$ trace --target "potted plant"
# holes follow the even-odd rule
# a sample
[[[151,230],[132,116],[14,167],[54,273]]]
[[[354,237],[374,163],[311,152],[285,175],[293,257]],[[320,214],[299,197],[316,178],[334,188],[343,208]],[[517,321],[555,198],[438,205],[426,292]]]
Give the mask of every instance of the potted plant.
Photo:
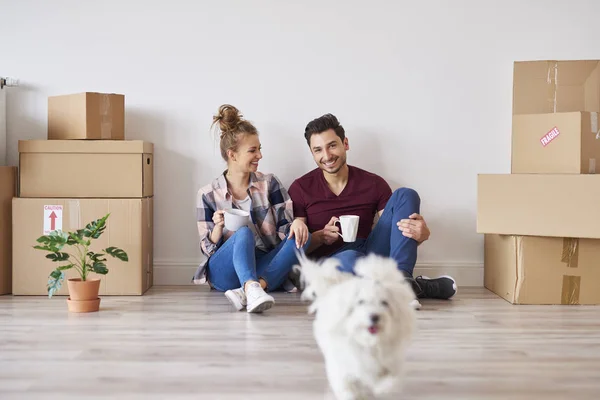
[[[58,266],[50,275],[47,283],[49,299],[60,289],[65,277],[65,270],[76,269],[80,278],[69,278],[67,282],[69,294],[67,301],[69,312],[91,312],[99,310],[100,299],[98,296],[101,279],[89,276],[91,272],[102,275],[109,273],[105,263],[107,254],[122,261],[128,262],[128,254],[123,250],[113,246],[104,249],[97,253],[90,250],[92,241],[99,238],[106,229],[106,221],[111,213],[87,224],[85,228],[72,232],[65,232],[61,230],[55,230],[36,239],[39,244],[33,248],[48,252],[46,258],[58,263],[64,262],[66,264]]]

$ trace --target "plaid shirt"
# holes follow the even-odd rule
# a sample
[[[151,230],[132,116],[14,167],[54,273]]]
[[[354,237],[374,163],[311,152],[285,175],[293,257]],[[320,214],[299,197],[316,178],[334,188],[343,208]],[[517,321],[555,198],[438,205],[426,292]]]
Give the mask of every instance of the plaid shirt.
[[[274,174],[250,173],[250,184],[247,192],[251,199],[251,219],[261,237],[263,245],[257,247],[267,252],[276,247],[288,235],[290,226],[293,221],[293,209],[291,199],[286,189]],[[199,266],[193,278],[193,283],[198,284],[206,283],[207,279],[206,265],[209,258],[220,246],[226,240],[235,233],[224,229],[223,236],[217,244],[210,242],[210,236],[215,224],[212,219],[215,211],[236,207],[232,203],[232,196],[227,187],[224,171],[220,176],[211,183],[201,188],[197,195],[197,223],[202,253],[206,258]]]

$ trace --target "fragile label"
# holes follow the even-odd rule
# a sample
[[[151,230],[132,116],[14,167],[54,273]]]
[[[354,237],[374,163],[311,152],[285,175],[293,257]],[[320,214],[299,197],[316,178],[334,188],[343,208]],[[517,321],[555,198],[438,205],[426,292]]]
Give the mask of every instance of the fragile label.
[[[541,144],[545,147],[560,134],[560,133],[557,127],[554,127],[554,128],[544,135],[540,140]]]
[[[62,230],[63,216],[63,205],[44,205],[44,215],[43,234],[47,235],[51,232],[57,230]]]

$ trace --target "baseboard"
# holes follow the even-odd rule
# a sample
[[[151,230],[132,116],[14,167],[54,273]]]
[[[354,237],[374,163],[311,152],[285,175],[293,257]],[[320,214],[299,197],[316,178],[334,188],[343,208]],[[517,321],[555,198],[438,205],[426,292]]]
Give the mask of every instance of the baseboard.
[[[443,275],[451,275],[457,282],[458,286],[469,287],[483,287],[483,263],[461,262],[440,262],[438,263],[425,263],[417,264],[414,276],[422,275],[433,277]],[[154,285],[164,285],[168,286],[191,285],[192,278],[197,268],[198,261],[194,260],[155,260],[154,267]]]

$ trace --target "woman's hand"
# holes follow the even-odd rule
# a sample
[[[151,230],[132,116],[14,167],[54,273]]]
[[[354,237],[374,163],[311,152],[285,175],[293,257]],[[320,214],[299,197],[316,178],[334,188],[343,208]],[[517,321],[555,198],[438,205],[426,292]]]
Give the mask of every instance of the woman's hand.
[[[216,243],[220,240],[223,233],[224,223],[224,210],[218,210],[213,213],[213,217],[212,219],[215,225],[210,237],[211,242]]]
[[[307,225],[303,221],[299,219],[295,219],[292,224],[290,228],[290,233],[287,239],[296,238],[296,246],[298,249],[304,246],[308,240],[308,236],[309,234]]]

